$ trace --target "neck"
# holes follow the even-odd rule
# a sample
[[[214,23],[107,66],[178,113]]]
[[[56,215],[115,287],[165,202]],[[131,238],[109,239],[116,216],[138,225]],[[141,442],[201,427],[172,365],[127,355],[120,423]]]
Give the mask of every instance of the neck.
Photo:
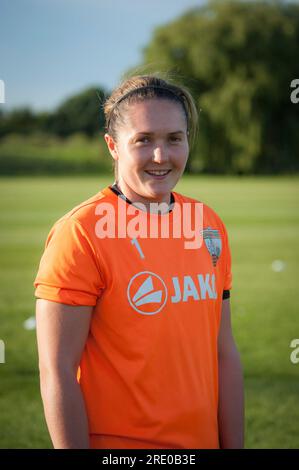
[[[143,204],[148,212],[155,213],[165,213],[169,212],[172,199],[170,192],[160,197],[152,198],[147,198],[138,194],[129,187],[124,181],[120,179],[119,181],[115,182],[115,184],[122,194],[134,205]]]

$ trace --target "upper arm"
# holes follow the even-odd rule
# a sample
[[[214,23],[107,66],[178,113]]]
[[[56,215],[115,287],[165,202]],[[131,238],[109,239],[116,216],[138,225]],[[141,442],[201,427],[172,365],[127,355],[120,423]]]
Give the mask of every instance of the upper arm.
[[[236,351],[236,347],[233,336],[231,322],[231,318],[230,299],[229,298],[222,300],[222,306],[220,326],[218,336],[218,356],[223,356]]]
[[[79,364],[89,331],[93,306],[74,306],[37,298],[36,305],[36,320],[37,340],[40,371],[63,370],[71,370],[76,371]]]

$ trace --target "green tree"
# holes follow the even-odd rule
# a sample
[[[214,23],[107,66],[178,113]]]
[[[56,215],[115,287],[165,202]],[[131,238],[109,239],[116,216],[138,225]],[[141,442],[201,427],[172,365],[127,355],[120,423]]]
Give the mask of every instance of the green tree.
[[[61,104],[55,112],[48,116],[48,117],[45,121],[49,131],[60,136],[67,136],[77,132],[82,132],[91,137],[104,128],[104,115],[102,105],[106,95],[106,93],[103,89],[92,87],[76,95],[69,98]]]
[[[0,111],[0,138],[11,133],[26,135],[36,132],[40,132],[57,135],[61,137],[66,137],[75,133],[81,133],[86,134],[89,138],[93,136],[104,129],[105,120],[102,106],[107,94],[102,88],[91,87],[80,93],[72,96],[64,101],[57,109],[52,112],[45,112],[35,113],[28,108],[18,108],[14,110],[5,112]]]
[[[0,137],[6,134],[15,133],[23,135],[27,135],[35,131],[37,127],[37,120],[35,114],[29,108],[25,107],[26,108],[18,108],[13,110],[9,112],[3,113],[5,112],[0,113]]]
[[[175,21],[156,29],[150,43],[144,50],[144,64],[151,64],[148,69],[167,71],[189,88],[195,97],[200,112],[199,129],[196,150],[191,156],[190,167],[193,171],[228,173],[259,173],[293,171],[299,169],[299,105],[293,104],[290,99],[291,90],[290,83],[295,78],[299,78],[299,4],[274,1],[211,1],[204,6],[190,11]]]

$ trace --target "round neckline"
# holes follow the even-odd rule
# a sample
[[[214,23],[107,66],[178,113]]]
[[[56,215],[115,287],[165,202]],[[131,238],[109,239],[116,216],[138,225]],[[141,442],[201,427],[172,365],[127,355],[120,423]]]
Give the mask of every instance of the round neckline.
[[[116,197],[121,199],[127,206],[130,206],[137,210],[139,213],[149,217],[159,217],[172,216],[174,208],[175,205],[178,204],[178,200],[177,196],[175,192],[171,192],[171,194],[173,198],[173,202],[170,204],[171,210],[165,213],[155,213],[147,211],[145,211],[138,207],[134,205],[134,203],[127,198],[122,192],[118,193],[112,189],[112,185],[108,185],[108,188],[110,192],[111,193]]]

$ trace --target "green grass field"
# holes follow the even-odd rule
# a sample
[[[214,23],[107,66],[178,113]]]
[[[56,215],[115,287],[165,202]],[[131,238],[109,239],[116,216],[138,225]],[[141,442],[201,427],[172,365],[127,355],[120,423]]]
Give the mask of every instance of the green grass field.
[[[246,409],[246,448],[299,448],[299,364],[292,364],[290,360],[290,340],[299,337],[298,255],[299,251],[299,177],[250,178],[196,177],[185,177],[174,190],[203,201],[215,209],[225,222],[229,233],[233,262],[232,318],[235,337],[241,354],[245,377]],[[35,332],[23,329],[23,321],[34,315],[35,305],[33,282],[49,229],[54,222],[67,211],[111,182],[111,178],[95,177],[57,177],[30,178],[21,177],[0,179],[1,230],[0,235],[1,250],[0,267],[1,285],[0,308],[0,338],[5,342],[6,364],[0,364],[0,448],[51,448],[43,414],[39,388]],[[284,261],[284,269],[276,273],[271,267],[274,260]]]

